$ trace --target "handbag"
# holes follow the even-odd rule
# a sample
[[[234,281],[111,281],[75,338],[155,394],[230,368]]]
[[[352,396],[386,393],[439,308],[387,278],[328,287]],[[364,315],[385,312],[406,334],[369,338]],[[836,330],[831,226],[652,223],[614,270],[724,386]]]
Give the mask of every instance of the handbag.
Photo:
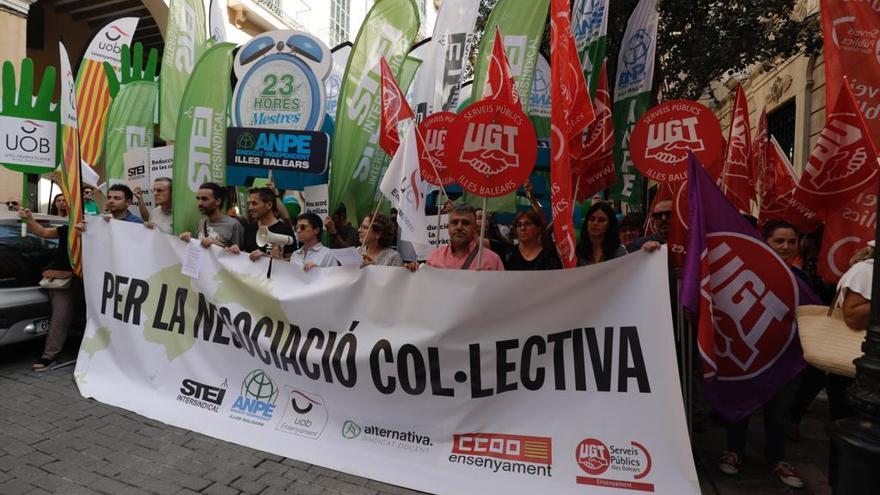
[[[826,306],[814,305],[805,305],[797,308],[796,314],[800,339],[804,357],[808,363],[824,371],[851,378],[855,377],[855,366],[853,361],[862,355],[861,347],[866,335],[867,330],[854,330],[848,327],[844,321],[842,309],[838,307],[830,308]]]
[[[42,280],[38,283],[42,288],[49,289],[64,289],[68,288],[73,277],[73,273],[69,271],[55,270],[44,270]]]

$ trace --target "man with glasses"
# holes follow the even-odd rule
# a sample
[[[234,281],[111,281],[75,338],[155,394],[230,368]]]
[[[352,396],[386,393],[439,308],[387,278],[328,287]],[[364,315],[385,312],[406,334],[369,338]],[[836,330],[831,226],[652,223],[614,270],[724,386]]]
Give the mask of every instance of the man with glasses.
[[[484,246],[481,256],[478,252],[477,238],[479,233],[477,226],[477,218],[475,209],[471,205],[462,204],[454,206],[449,213],[448,222],[449,244],[440,247],[432,252],[427,262],[428,265],[436,268],[474,270],[486,270],[503,271],[504,267],[499,256],[488,248]],[[419,266],[415,263],[407,263],[406,267],[414,272]]]
[[[633,252],[642,249],[649,251],[654,251],[667,242],[669,237],[670,224],[673,213],[673,202],[669,199],[656,203],[651,214],[651,219],[654,229],[654,233],[650,235],[642,237],[633,242],[626,247],[629,252]]]
[[[243,241],[243,228],[241,223],[237,220],[224,214],[223,206],[225,194],[224,188],[216,183],[209,182],[201,185],[198,190],[196,197],[199,211],[205,216],[199,223],[196,235],[203,247],[207,248],[213,244],[223,248],[233,245],[241,245]],[[188,243],[192,238],[192,233],[185,232],[179,235],[181,239]]]
[[[147,210],[142,191],[139,186],[134,189],[134,194],[138,201],[139,211],[148,228],[157,228],[161,233],[172,234],[172,210],[171,179],[165,177],[161,177],[154,180],[152,186],[154,208]]]
[[[319,216],[312,212],[308,212],[299,215],[296,219],[296,236],[301,247],[292,254],[291,258],[291,262],[301,265],[306,272],[315,267],[330,267],[339,265],[338,260],[334,257],[329,248],[320,243],[319,239],[323,229],[323,223]]]

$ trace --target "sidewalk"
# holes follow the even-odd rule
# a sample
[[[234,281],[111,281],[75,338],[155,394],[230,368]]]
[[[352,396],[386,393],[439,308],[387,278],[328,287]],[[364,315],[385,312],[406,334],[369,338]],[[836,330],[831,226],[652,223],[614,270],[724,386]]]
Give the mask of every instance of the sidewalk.
[[[80,397],[72,377],[73,367],[36,374],[29,368],[42,349],[42,341],[0,349],[0,494],[126,495],[130,494],[189,495],[198,493],[210,495],[266,495],[289,494],[316,495],[348,494],[357,495],[410,495],[418,492],[358,477],[228,443],[151,420],[130,412]],[[703,493],[713,495],[770,495],[792,493],[803,495],[827,495],[827,438],[821,418],[825,417],[826,402],[816,401],[802,424],[802,441],[789,444],[790,459],[805,478],[807,489],[795,490],[785,487],[762,466],[759,454],[762,448],[761,419],[752,419],[749,450],[743,472],[736,479],[723,475],[717,469],[718,457],[724,442],[724,432],[720,425],[710,422],[696,438],[696,459]],[[75,358],[76,342],[70,344],[59,362]]]

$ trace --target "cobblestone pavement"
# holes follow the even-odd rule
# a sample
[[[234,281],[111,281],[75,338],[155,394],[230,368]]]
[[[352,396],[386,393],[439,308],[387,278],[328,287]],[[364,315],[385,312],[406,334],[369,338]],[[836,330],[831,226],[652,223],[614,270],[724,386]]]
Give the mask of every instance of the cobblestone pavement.
[[[232,444],[151,420],[130,412],[81,397],[72,379],[72,366],[37,375],[29,368],[42,349],[39,341],[0,349],[0,495],[35,494],[105,494],[118,495],[155,494],[262,495],[285,494],[320,495],[342,494],[363,495],[409,495],[417,492],[331,470]],[[703,493],[713,495],[771,495],[789,493],[824,495],[830,493],[827,487],[827,439],[820,419],[825,413],[824,402],[818,401],[802,426],[803,440],[789,446],[790,458],[804,476],[808,488],[801,490],[787,489],[760,464],[761,440],[759,417],[752,420],[751,444],[744,472],[735,479],[718,473],[716,465],[724,437],[723,429],[707,419],[702,433],[697,435],[696,457]],[[76,342],[71,342],[62,358],[72,359],[76,352]]]

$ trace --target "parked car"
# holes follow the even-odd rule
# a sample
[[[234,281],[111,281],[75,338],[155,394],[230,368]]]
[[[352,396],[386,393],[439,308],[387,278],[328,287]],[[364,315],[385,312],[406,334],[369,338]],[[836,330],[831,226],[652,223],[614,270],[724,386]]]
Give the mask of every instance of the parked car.
[[[10,211],[0,208],[0,346],[41,337],[47,333],[51,314],[51,307],[47,294],[39,286],[43,270],[51,263],[57,248],[57,240],[42,239],[29,232],[22,238],[21,233],[21,223],[16,212]],[[67,223],[67,218],[38,214],[33,214],[36,221],[53,225],[63,225]]]

